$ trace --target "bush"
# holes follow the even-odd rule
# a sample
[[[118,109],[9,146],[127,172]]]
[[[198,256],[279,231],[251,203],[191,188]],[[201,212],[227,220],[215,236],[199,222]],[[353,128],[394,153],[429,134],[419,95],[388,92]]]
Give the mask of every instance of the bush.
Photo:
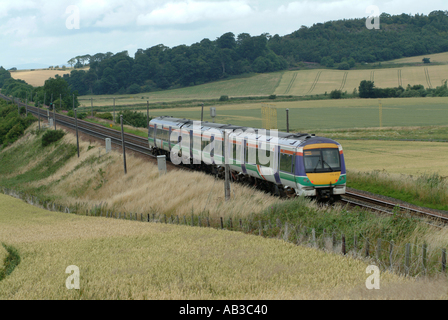
[[[120,116],[123,115],[124,124],[133,125],[131,126],[138,127],[147,128],[148,124],[147,123],[147,118],[146,114],[134,111],[125,110],[127,111],[122,111],[117,115],[116,120],[117,123],[120,123]]]
[[[47,130],[43,136],[42,139],[42,146],[45,147],[55,142],[60,140],[65,134],[65,132],[61,130]]]
[[[96,114],[96,117],[99,118],[107,120],[113,120],[113,115],[109,112],[106,113]]]
[[[342,96],[342,91],[340,90],[335,90],[331,91],[330,95],[331,99],[340,99]]]
[[[224,95],[220,97],[219,101],[228,101],[229,100],[229,96],[228,95]]]
[[[349,70],[350,68],[350,66],[348,62],[343,62],[339,64],[338,67],[339,70]]]
[[[275,100],[276,99],[276,95],[271,95],[270,94],[269,99]]]

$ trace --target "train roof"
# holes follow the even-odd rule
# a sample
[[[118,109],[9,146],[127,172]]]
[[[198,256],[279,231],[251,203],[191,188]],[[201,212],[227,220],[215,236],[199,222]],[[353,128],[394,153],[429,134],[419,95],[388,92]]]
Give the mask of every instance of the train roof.
[[[289,133],[277,131],[278,142],[281,142],[282,144],[289,145],[292,147],[296,147],[300,145],[305,145],[319,143],[328,143],[332,142],[334,143],[336,142],[328,138],[318,137],[313,134],[303,133]],[[257,135],[259,130],[266,130],[266,135],[270,137],[270,130],[255,128],[251,128],[242,126],[238,126],[230,124],[226,124],[212,123],[206,121],[201,123],[201,129],[213,129],[211,128],[222,130],[233,130],[231,131],[241,130],[244,132],[249,129],[253,129],[253,134]],[[195,120],[175,118],[168,116],[162,116],[154,119],[152,119],[163,124],[164,122],[169,123],[175,123],[177,127],[186,128],[193,128]]]

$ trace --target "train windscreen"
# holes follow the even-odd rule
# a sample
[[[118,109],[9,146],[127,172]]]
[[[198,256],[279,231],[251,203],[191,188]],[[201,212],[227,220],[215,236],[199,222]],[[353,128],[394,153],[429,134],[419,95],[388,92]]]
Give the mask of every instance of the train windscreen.
[[[332,172],[341,171],[340,153],[338,149],[316,149],[314,150],[306,150],[304,153],[304,161],[305,165],[306,173],[313,173]]]

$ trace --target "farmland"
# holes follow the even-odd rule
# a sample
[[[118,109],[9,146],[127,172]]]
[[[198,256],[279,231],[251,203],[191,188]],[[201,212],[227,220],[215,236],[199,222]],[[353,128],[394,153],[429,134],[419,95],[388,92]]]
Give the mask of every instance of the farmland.
[[[29,84],[35,87],[42,86],[44,85],[46,80],[50,78],[55,78],[56,75],[62,76],[70,73],[72,69],[66,69],[65,71],[61,70],[56,70],[38,69],[33,71],[29,70],[11,72],[11,78],[23,80]]]
[[[347,167],[351,170],[364,171],[371,171],[375,170],[398,174],[412,175],[417,176],[424,174],[428,174],[436,173],[442,176],[448,176],[448,168],[446,165],[446,160],[448,152],[448,143],[420,142],[382,141],[378,141],[346,140],[341,142],[344,147]]]
[[[277,109],[279,130],[286,130],[286,108],[290,109],[289,115],[291,131],[301,132],[328,129],[355,128],[364,128],[379,127],[379,102],[375,99],[348,99],[344,100],[324,100],[284,102],[271,102]],[[448,98],[397,98],[393,99],[382,99],[382,127],[397,127],[443,125],[447,125],[448,103]],[[237,125],[251,126],[257,128],[261,127],[261,103],[243,103],[235,105],[217,105],[217,116],[214,122],[221,123],[231,123]],[[150,110],[150,115],[154,117],[163,115],[198,120],[201,116],[201,107],[188,108],[158,109]],[[212,121],[208,108],[204,109],[204,121]]]
[[[35,208],[15,199],[0,195],[0,219],[1,241],[6,241],[20,252],[21,262],[10,276],[0,282],[0,299],[235,299],[307,299],[381,297],[365,288],[367,262],[328,253],[276,240],[212,229],[134,222],[102,218],[86,217],[50,212]],[[385,272],[381,278],[384,298],[390,294],[387,288],[395,287],[413,289],[411,295],[418,295],[415,282]],[[68,276],[65,271],[71,264],[80,268],[80,290],[67,290],[65,283]],[[437,298],[445,293],[440,287],[430,297]],[[405,291],[399,296],[406,297],[410,293]]]
[[[375,82],[375,86],[380,88],[395,87],[401,86],[406,87],[409,83],[411,86],[421,84],[429,88],[433,88],[442,85],[443,81],[447,80],[448,65],[436,66],[422,66],[368,70],[351,70],[347,71],[339,70],[328,70],[318,69],[314,70],[286,72],[274,93],[278,95],[296,95],[298,96],[329,93],[333,90],[340,90],[352,93],[355,88],[357,89],[362,80],[369,80]]]

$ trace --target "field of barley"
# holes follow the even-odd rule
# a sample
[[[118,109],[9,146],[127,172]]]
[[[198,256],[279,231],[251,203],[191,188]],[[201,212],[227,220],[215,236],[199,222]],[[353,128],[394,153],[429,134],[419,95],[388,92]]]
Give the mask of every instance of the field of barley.
[[[55,78],[56,74],[62,77],[65,74],[69,74],[74,69],[67,68],[65,71],[61,70],[57,70],[37,69],[32,71],[30,70],[22,70],[11,72],[11,78],[18,79],[26,81],[29,84],[35,87],[42,86],[44,85],[46,80],[50,78]]]
[[[367,80],[374,81],[376,87],[382,88],[393,87],[422,84],[426,88],[434,88],[443,84],[443,81],[447,80],[448,65],[430,66],[422,66],[367,70],[348,70],[350,71],[321,69],[302,71],[297,71],[285,72],[278,86],[275,91],[276,95],[295,95],[299,96],[329,93],[334,90],[340,90],[352,93],[355,88],[358,89],[359,85],[362,80]]]
[[[418,56],[404,58],[388,61],[386,62],[389,63],[397,64],[410,63],[422,63],[422,59],[425,58],[430,58],[431,63],[448,63],[448,52],[444,52],[442,53],[434,54]]]
[[[385,171],[391,173],[417,176],[425,174],[436,174],[447,177],[448,175],[448,169],[446,162],[448,151],[448,143],[424,142],[380,141],[344,140],[340,141],[344,148],[345,157],[347,166],[350,170],[363,171],[374,171],[372,170]]]
[[[366,272],[367,262],[296,245],[278,240],[213,229],[127,221],[50,212],[31,206],[11,197],[0,195],[0,242],[4,242],[18,250],[21,262],[10,275],[0,282],[0,299],[188,299],[397,299],[409,297],[420,299],[446,299],[446,289],[444,281],[407,279],[387,272],[381,274],[381,290],[367,290],[365,285],[367,278]],[[80,290],[68,290],[66,286],[66,267],[76,265],[80,272]]]

